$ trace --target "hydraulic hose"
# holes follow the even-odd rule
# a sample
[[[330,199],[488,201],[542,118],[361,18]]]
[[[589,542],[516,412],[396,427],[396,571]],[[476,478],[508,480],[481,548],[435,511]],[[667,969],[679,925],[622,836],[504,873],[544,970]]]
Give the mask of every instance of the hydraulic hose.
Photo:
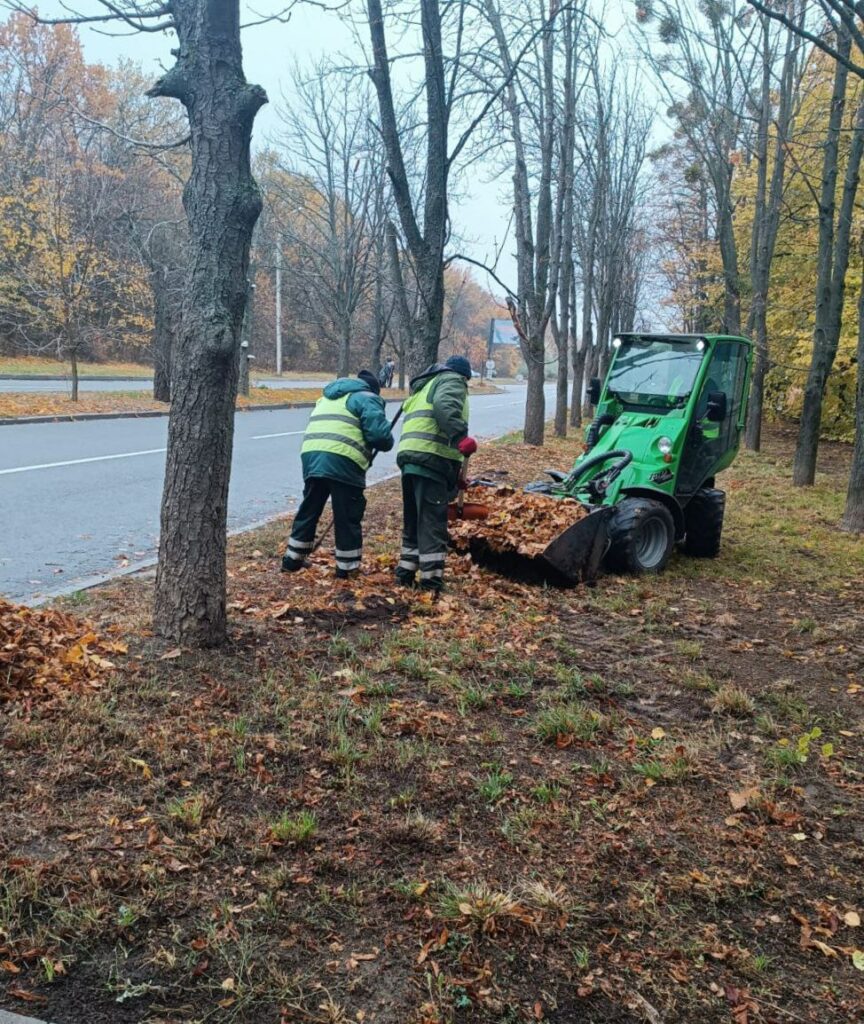
[[[588,450],[592,449],[596,444],[599,439],[600,430],[604,426],[613,424],[617,416],[611,413],[604,413],[594,419],[589,429],[586,439],[586,443]]]

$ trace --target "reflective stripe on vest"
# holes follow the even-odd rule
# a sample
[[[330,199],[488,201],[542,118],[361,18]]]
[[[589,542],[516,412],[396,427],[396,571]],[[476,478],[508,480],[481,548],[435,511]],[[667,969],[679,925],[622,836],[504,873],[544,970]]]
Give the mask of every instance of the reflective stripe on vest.
[[[347,404],[350,394],[337,399],[320,398],[316,404],[306,429],[300,454],[312,452],[323,452],[340,455],[351,459],[364,471],[370,466],[371,452],[365,441],[359,418],[347,409]]]
[[[429,398],[429,393],[437,380],[437,376],[431,379],[424,387],[406,400],[403,407],[403,428],[397,453],[410,452],[424,453],[459,462],[463,459],[456,447],[451,445],[448,437],[439,430],[437,422],[434,417],[433,404]],[[468,422],[469,402],[466,390],[462,413],[464,421]]]

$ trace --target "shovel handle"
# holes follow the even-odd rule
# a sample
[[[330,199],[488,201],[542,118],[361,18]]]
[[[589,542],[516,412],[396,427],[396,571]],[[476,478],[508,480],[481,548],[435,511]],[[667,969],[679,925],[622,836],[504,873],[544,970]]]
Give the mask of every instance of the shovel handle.
[[[457,499],[457,513],[459,518],[463,518],[463,509],[465,498],[465,486],[460,486],[458,490]],[[463,485],[467,485],[467,467],[471,456],[464,457],[459,476],[459,483]]]

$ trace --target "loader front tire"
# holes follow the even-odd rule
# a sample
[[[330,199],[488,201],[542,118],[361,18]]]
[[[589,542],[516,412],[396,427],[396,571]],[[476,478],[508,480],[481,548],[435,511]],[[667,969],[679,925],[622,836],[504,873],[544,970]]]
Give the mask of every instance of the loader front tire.
[[[610,546],[605,562],[613,571],[633,574],[658,573],[664,569],[670,558],[675,543],[675,527],[672,515],[668,508],[659,501],[638,497],[630,497],[621,501],[617,505],[609,526]]]
[[[704,487],[697,491],[684,510],[686,536],[681,550],[690,557],[713,558],[719,555],[724,517],[726,496],[724,491],[718,489]]]

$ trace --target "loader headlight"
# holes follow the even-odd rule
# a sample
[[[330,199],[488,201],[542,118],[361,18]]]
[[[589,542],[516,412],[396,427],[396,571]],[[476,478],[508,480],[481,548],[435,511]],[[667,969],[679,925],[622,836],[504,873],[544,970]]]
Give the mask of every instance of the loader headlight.
[[[660,453],[665,456],[671,454],[673,443],[669,437],[663,436],[658,439],[657,444]]]

